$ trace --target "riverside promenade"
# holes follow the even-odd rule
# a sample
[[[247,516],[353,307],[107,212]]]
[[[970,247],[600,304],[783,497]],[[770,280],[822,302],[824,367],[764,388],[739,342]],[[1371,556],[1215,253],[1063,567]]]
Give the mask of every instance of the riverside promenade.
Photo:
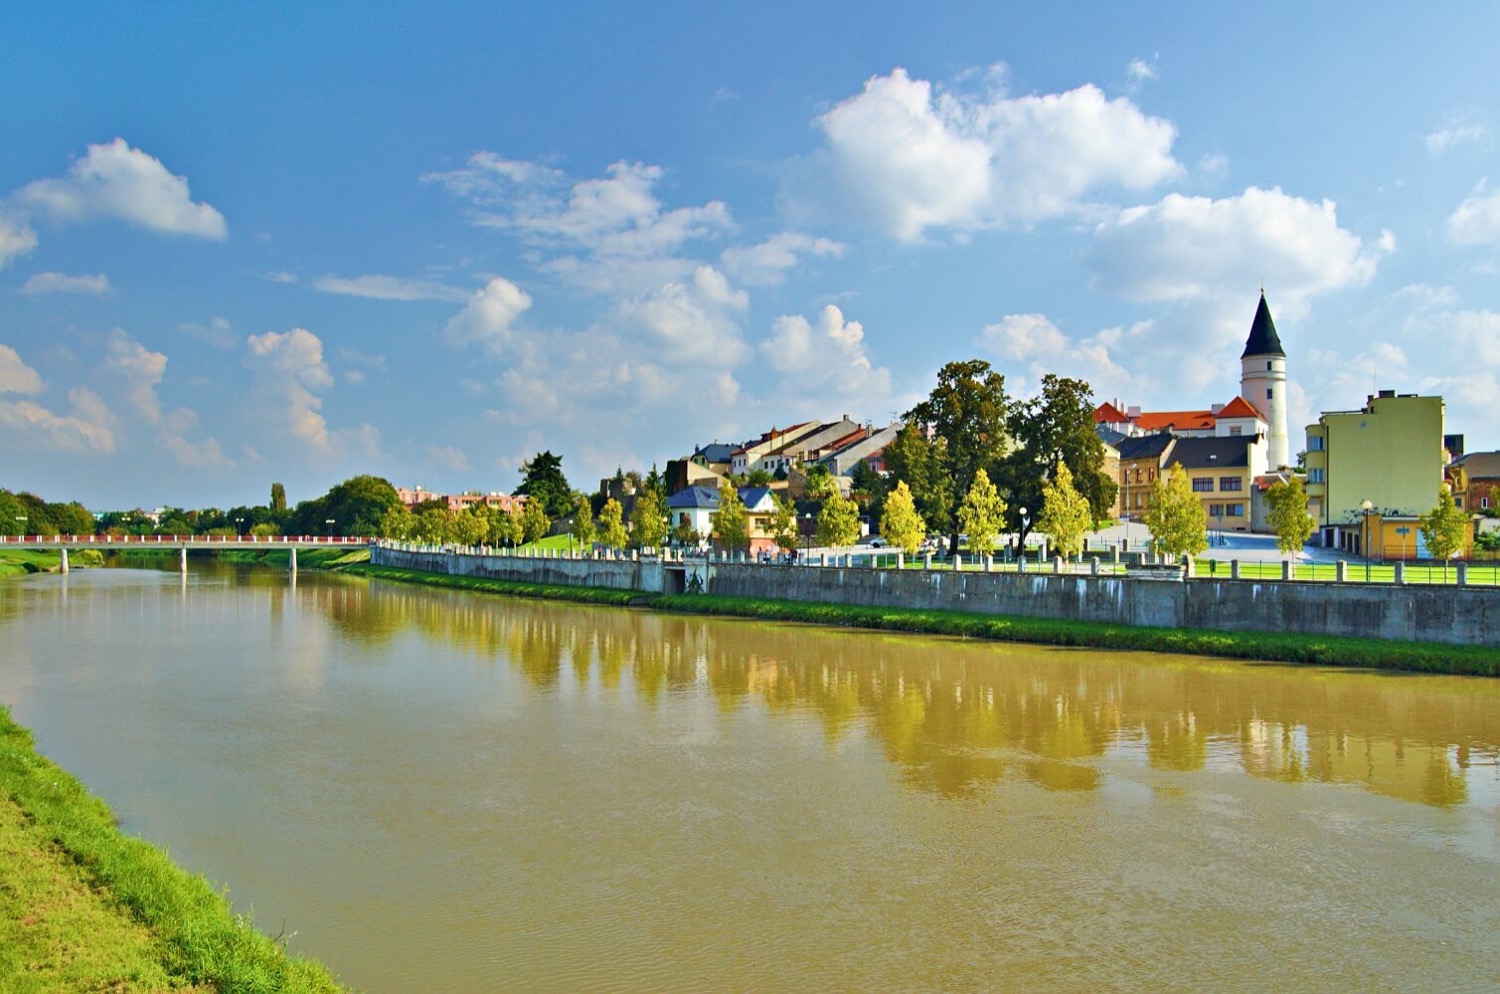
[[[486,549],[446,549],[378,541],[371,546],[371,564],[528,583],[602,587],[665,594],[700,592],[735,597],[931,610],[1229,632],[1270,632],[1500,647],[1500,587],[1471,585],[1465,572],[1454,568],[1452,584],[1356,582],[1348,565],[1334,567],[1343,578],[1312,582],[1298,578],[1298,567],[1284,562],[1279,578],[1249,578],[1236,560],[1205,576],[1199,565],[1168,566],[1125,556],[1118,565],[1091,556],[1085,563],[1042,562],[1002,568],[995,561],[916,567],[898,554],[875,552],[810,555],[795,565],[706,557],[615,555],[513,555]]]

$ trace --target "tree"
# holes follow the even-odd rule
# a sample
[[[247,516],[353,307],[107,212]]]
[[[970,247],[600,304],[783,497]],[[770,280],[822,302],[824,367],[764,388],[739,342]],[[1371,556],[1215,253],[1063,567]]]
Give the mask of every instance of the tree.
[[[1040,508],[1045,501],[1044,488],[1059,461],[1065,462],[1071,474],[1073,488],[1088,500],[1092,522],[1107,519],[1119,486],[1104,470],[1104,446],[1094,427],[1092,391],[1085,381],[1048,374],[1043,377],[1040,395],[1013,406],[1007,424],[1015,448],[1006,457],[1001,476],[1010,494],[1012,507]],[[1010,516],[1012,525],[1023,530],[1025,526],[1017,511]]]
[[[981,468],[976,474],[975,478],[958,511],[959,528],[968,535],[969,547],[975,554],[992,554],[995,541],[1003,527],[1006,503],[999,495],[985,470]]]
[[[573,515],[571,533],[583,550],[592,547],[596,534],[596,530],[590,502],[588,497],[581,493],[574,495]]]
[[[657,489],[647,486],[639,492],[631,515],[630,530],[630,541],[637,549],[658,548],[663,544],[667,531],[667,510],[664,499]]]
[[[521,543],[524,537],[523,514],[513,506],[509,509],[495,508],[489,517],[490,529],[488,538],[489,544],[497,546],[515,547]]]
[[[413,529],[413,537],[426,543],[441,544],[453,540],[452,517],[446,508],[431,508],[414,515]]]
[[[1047,534],[1057,552],[1065,558],[1077,555],[1082,549],[1084,533],[1090,529],[1095,519],[1088,499],[1074,487],[1072,474],[1066,462],[1059,458],[1051,479],[1044,485],[1042,506],[1037,521],[1037,528]]]
[[[701,541],[702,537],[694,527],[688,517],[684,515],[672,528],[670,534],[673,541],[680,547],[697,547]]]
[[[837,547],[852,545],[858,539],[859,531],[858,508],[854,501],[835,492],[833,496],[826,499],[818,515],[816,529],[819,545]]]
[[[539,497],[526,499],[521,514],[522,540],[526,543],[533,543],[546,536],[550,530],[552,520],[548,513],[543,499]]]
[[[748,514],[736,488],[727,481],[719,486],[719,509],[710,515],[714,536],[726,551],[734,552],[746,550],[749,542],[749,523]]]
[[[1303,547],[1316,527],[1316,522],[1307,511],[1308,497],[1301,478],[1294,476],[1287,481],[1275,483],[1267,491],[1266,499],[1269,506],[1268,522],[1278,538],[1278,549],[1285,554],[1297,552]]]
[[[849,474],[851,485],[851,494],[871,519],[877,521],[883,518],[884,504],[891,490],[892,482],[871,467],[866,460],[858,460]]]
[[[832,473],[826,465],[819,463],[808,467],[805,473],[806,480],[805,491],[805,497],[813,499],[824,499],[839,490],[833,478]]]
[[[452,515],[451,529],[450,533],[452,540],[463,546],[477,546],[483,544],[488,536],[489,526],[488,514],[484,513],[481,506],[472,505]]]
[[[930,440],[925,428],[917,422],[907,422],[884,451],[884,457],[892,479],[906,483],[915,506],[925,523],[924,531],[946,532],[951,524],[955,492],[953,482],[944,469],[941,450],[944,444]]]
[[[785,552],[795,552],[798,538],[796,509],[794,503],[778,494],[772,494],[774,509],[768,523],[768,529],[778,548]]]
[[[607,548],[617,550],[623,548],[628,540],[623,522],[622,506],[618,500],[610,498],[604,504],[599,517],[599,542]]]
[[[528,497],[528,506],[534,498],[539,501],[541,509],[550,520],[567,516],[572,511],[572,491],[561,469],[562,457],[546,450],[521,465],[522,481],[514,493]]]
[[[774,478],[770,472],[763,468],[756,468],[750,470],[746,475],[746,485],[754,487],[764,487],[769,485]]]
[[[1437,503],[1429,512],[1418,519],[1419,531],[1431,556],[1443,560],[1446,580],[1447,560],[1466,547],[1471,526],[1468,514],[1456,506],[1449,486],[1445,484],[1439,489]]]
[[[909,555],[914,555],[920,547],[926,536],[926,529],[921,517],[917,512],[912,493],[903,479],[898,482],[885,501],[884,513],[880,519],[880,532],[889,544],[901,549]]]
[[[950,508],[952,494],[967,493],[980,469],[994,465],[1008,449],[1007,408],[1003,376],[992,371],[987,361],[975,360],[947,363],[938,373],[938,383],[927,399],[915,406],[907,415],[908,422],[921,426],[933,440],[941,477],[951,481],[953,489],[949,493]],[[950,535],[950,547],[956,552],[958,531],[950,520],[945,523]],[[923,495],[914,489],[914,495],[921,503]]]
[[[387,510],[375,534],[385,538],[397,540],[405,540],[411,538],[415,524],[411,511],[404,505],[399,504]],[[255,529],[260,526],[256,525],[251,528],[251,533],[256,534]]]
[[[285,488],[281,482],[273,482],[271,486],[269,508],[273,515],[284,515],[287,509]]]
[[[393,486],[385,479],[370,475],[358,475],[334,486],[323,497],[301,502],[288,517],[287,533],[293,534],[375,535],[388,509],[401,503]]]
[[[95,531],[96,521],[92,513],[76,501],[65,504],[48,504],[48,510],[60,534],[77,535],[92,535]]]
[[[13,494],[7,490],[0,490],[0,535],[21,535],[26,531],[29,522],[20,520],[26,515],[25,505]]]
[[[1152,485],[1149,501],[1144,520],[1152,535],[1153,545],[1161,552],[1171,555],[1195,555],[1207,548],[1207,512],[1193,490],[1187,474],[1180,464],[1173,464],[1166,479],[1159,475]]]

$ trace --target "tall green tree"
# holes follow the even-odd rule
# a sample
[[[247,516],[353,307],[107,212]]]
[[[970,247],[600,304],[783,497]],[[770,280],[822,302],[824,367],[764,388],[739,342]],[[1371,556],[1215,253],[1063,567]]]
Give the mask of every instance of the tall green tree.
[[[415,524],[411,511],[404,504],[397,504],[387,510],[377,530],[376,534],[381,537],[401,541],[407,540],[413,537]],[[252,535],[254,530],[258,525],[252,525]]]
[[[664,498],[657,489],[647,486],[639,492],[631,514],[630,529],[630,541],[637,549],[658,548],[663,544],[667,531],[667,510]]]
[[[916,509],[923,519],[926,532],[947,533],[951,525],[956,497],[953,480],[948,475],[943,463],[944,442],[930,439],[924,426],[910,420],[900,429],[883,454],[892,480],[906,483]]]
[[[488,535],[490,525],[489,518],[482,505],[471,505],[453,514],[451,529],[452,540],[463,546],[477,546],[484,543]]]
[[[335,485],[322,497],[300,502],[290,516],[286,531],[290,534],[324,534],[362,536],[376,534],[388,508],[401,503],[393,486],[385,479],[371,475],[358,475]]]
[[[1188,475],[1180,464],[1173,464],[1165,478],[1159,475],[1153,483],[1144,520],[1152,535],[1152,542],[1158,551],[1171,555],[1196,555],[1207,548],[1207,513],[1202,503],[1192,489]]]
[[[73,535],[91,535],[95,533],[96,521],[92,513],[76,501],[63,504],[49,504],[48,509],[51,517],[60,534]]]
[[[1289,480],[1273,484],[1267,491],[1266,498],[1269,508],[1267,518],[1269,524],[1277,536],[1278,549],[1284,554],[1290,554],[1301,550],[1316,527],[1316,522],[1308,512],[1308,497],[1301,478],[1293,475]]]
[[[1472,527],[1469,515],[1456,506],[1449,486],[1445,484],[1439,489],[1436,506],[1418,519],[1419,532],[1431,557],[1443,560],[1446,578],[1447,561],[1466,546]]]
[[[608,549],[623,549],[627,542],[627,534],[623,522],[623,509],[619,501],[610,497],[604,504],[599,517],[599,542]]]
[[[521,515],[522,536],[524,543],[533,543],[546,536],[550,530],[552,519],[548,513],[545,500],[540,497],[530,497],[524,503]]]
[[[884,504],[895,482],[876,471],[865,460],[859,460],[849,474],[851,482],[851,495],[871,520],[878,521],[883,519]]]
[[[858,508],[854,501],[836,492],[825,500],[817,518],[817,539],[820,545],[836,547],[848,546],[854,544],[859,536]]]
[[[1006,502],[1000,496],[985,470],[981,468],[976,474],[973,482],[958,511],[959,526],[968,536],[969,547],[976,555],[987,555],[992,553],[996,539],[1004,525]]]
[[[543,451],[521,465],[522,481],[514,493],[540,499],[542,509],[550,519],[566,517],[572,511],[572,490],[563,473],[561,465],[562,457],[549,451]]]
[[[773,493],[772,497],[774,509],[768,523],[768,529],[778,548],[785,552],[796,551],[798,539],[796,507],[794,503],[778,494]]]
[[[490,527],[488,539],[489,544],[500,547],[515,547],[524,540],[523,512],[515,507],[508,509],[493,508],[489,518]]]
[[[269,509],[273,515],[284,515],[287,509],[286,494],[283,484],[279,482],[273,482],[270,491]]]
[[[1073,488],[1087,499],[1093,522],[1107,519],[1119,486],[1104,470],[1105,446],[1096,431],[1091,387],[1085,381],[1048,374],[1043,377],[1041,392],[1035,397],[1011,406],[1007,424],[1014,447],[1006,457],[1000,474],[1003,486],[1010,492],[1012,508],[1043,506],[1044,488],[1060,460],[1069,467]],[[1021,531],[1026,526],[1017,512],[1011,513],[1011,525]]]
[[[880,533],[889,544],[905,551],[909,555],[914,555],[920,547],[926,536],[926,528],[921,516],[917,512],[914,500],[906,481],[900,479],[886,499],[883,514],[880,520]]]
[[[0,535],[20,535],[28,531],[28,522],[20,520],[26,516],[26,507],[14,494],[7,490],[0,490]]]
[[[572,520],[571,533],[578,543],[581,549],[588,550],[594,542],[597,532],[589,498],[580,492],[574,495],[573,516]]]
[[[23,506],[19,514],[27,519],[20,523],[26,535],[58,535],[59,529],[51,514],[47,503],[35,494],[25,491],[14,493],[14,499]]]
[[[1037,528],[1047,533],[1056,552],[1067,559],[1082,551],[1083,537],[1095,521],[1088,499],[1074,487],[1072,473],[1065,461],[1059,459],[1051,479],[1044,485],[1042,506],[1037,521]]]
[[[926,399],[907,412],[907,421],[924,427],[934,442],[938,466],[953,486],[949,496],[968,493],[979,470],[994,465],[1009,449],[1007,422],[1008,408],[1003,376],[993,371],[987,362],[974,359],[949,363],[939,370],[937,385]],[[952,551],[957,551],[958,531],[952,518],[945,523]],[[923,503],[922,494],[913,489],[919,505]]]
[[[727,481],[719,486],[719,509],[710,515],[714,537],[725,550],[731,552],[742,552],[749,546],[749,521],[747,511],[735,487]]]

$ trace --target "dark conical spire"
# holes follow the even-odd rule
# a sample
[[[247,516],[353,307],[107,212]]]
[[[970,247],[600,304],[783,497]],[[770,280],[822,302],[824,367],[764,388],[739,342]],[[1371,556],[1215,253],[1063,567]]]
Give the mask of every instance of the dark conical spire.
[[[1286,354],[1281,344],[1262,289],[1259,303],[1245,348],[1241,358],[1258,355],[1280,356],[1284,358]]]

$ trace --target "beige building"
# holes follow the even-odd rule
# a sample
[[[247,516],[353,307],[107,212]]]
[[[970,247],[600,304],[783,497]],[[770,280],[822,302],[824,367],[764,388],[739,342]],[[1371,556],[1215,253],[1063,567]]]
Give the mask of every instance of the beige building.
[[[1416,519],[1435,505],[1448,457],[1443,445],[1444,405],[1442,397],[1401,394],[1387,390],[1369,398],[1366,405],[1358,411],[1325,412],[1315,425],[1308,426],[1306,459],[1309,511],[1318,523],[1322,545],[1377,558],[1413,558],[1424,554],[1419,545]]]

